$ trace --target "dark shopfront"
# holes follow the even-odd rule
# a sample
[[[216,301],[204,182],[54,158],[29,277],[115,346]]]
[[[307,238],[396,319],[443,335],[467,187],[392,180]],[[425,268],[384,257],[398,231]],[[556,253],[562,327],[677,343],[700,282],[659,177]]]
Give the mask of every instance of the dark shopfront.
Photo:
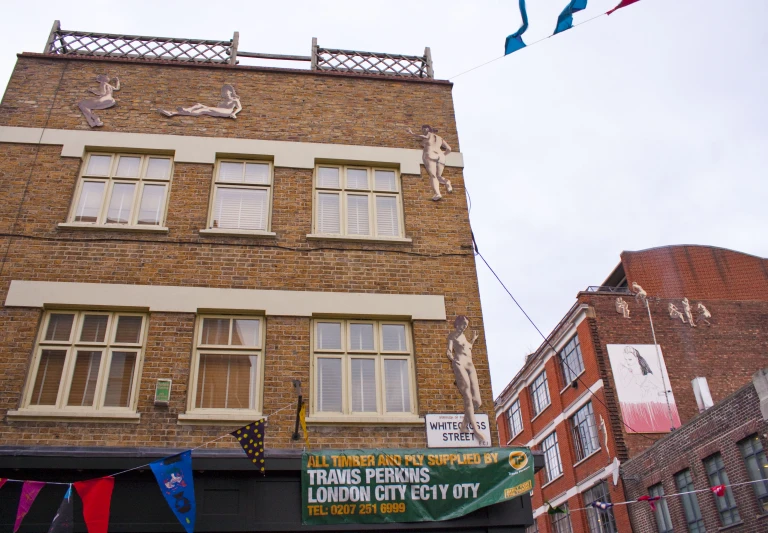
[[[527,494],[509,501],[486,507],[460,518],[448,521],[394,524],[309,527],[301,525],[301,452],[292,450],[268,450],[266,457],[267,476],[260,476],[240,450],[195,450],[193,463],[197,516],[196,532],[278,531],[330,531],[397,530],[401,531],[522,532],[532,521],[531,499]],[[76,481],[100,477],[147,463],[182,450],[137,448],[0,447],[0,477],[46,481]],[[109,532],[183,532],[183,529],[161,494],[151,470],[146,467],[117,476],[111,502]],[[47,532],[66,490],[67,485],[45,485],[20,527],[20,532]],[[12,531],[22,484],[8,482],[0,491],[0,532]],[[74,497],[75,531],[85,532],[80,499]],[[543,456],[535,454],[534,461],[536,471],[543,467]]]

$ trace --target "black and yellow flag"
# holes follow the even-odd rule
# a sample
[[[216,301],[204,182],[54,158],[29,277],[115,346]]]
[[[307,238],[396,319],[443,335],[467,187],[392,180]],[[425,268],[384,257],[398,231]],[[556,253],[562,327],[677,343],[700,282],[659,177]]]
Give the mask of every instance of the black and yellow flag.
[[[247,455],[254,465],[258,467],[263,474],[265,472],[264,447],[264,430],[265,420],[261,419],[234,431],[230,434],[238,440]]]

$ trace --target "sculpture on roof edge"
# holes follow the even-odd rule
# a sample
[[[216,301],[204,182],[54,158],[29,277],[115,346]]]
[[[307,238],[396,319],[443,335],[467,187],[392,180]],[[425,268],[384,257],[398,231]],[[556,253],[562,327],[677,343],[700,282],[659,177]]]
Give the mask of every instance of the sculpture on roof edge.
[[[90,127],[102,127],[103,123],[100,118],[93,113],[94,110],[103,110],[113,107],[116,103],[113,93],[120,90],[120,82],[119,78],[115,77],[115,86],[110,84],[111,79],[106,75],[97,75],[96,81],[100,84],[98,89],[90,89],[88,90],[99,98],[93,99],[87,99],[78,103],[78,107],[85,117]]]
[[[622,297],[617,297],[615,303],[617,312],[623,315],[624,318],[630,318],[630,310],[626,301],[624,301]]]
[[[639,302],[645,302],[647,299],[647,292],[636,282],[632,282],[632,288],[635,298]]]
[[[708,326],[712,326],[708,319],[712,317],[712,315],[704,304],[698,302],[697,308],[699,315],[696,321],[697,325],[700,322],[704,322]]]
[[[454,330],[448,335],[447,352],[447,357],[451,363],[455,378],[455,383],[462,396],[464,405],[464,417],[460,426],[460,432],[473,432],[481,443],[490,443],[490,436],[486,436],[480,431],[475,418],[475,410],[481,407],[481,398],[477,375],[472,358],[472,347],[479,336],[475,331],[470,342],[463,334],[469,325],[469,319],[463,315],[458,315],[454,322]]]
[[[684,324],[686,323],[685,318],[683,314],[673,303],[669,303],[668,306],[668,311],[670,315],[670,318],[674,319],[679,318]]]
[[[683,308],[684,313],[688,321],[688,324],[692,327],[696,327],[694,320],[692,311],[691,306],[687,298],[683,298],[682,302]]]
[[[445,185],[448,193],[452,193],[453,189],[450,180],[443,178],[442,173],[446,164],[446,156],[451,153],[451,148],[444,139],[437,134],[438,130],[428,125],[423,125],[421,129],[422,134],[415,134],[409,127],[408,132],[413,135],[421,139],[423,150],[422,159],[430,179],[434,195],[432,201],[439,201],[442,197],[439,186],[441,183]]]
[[[188,107],[177,106],[176,111],[170,111],[163,109],[158,109],[158,112],[168,117],[180,115],[183,116],[207,116],[237,119],[237,115],[242,109],[242,105],[233,85],[226,84],[222,86],[221,93],[222,100],[217,107],[211,107],[198,103]]]

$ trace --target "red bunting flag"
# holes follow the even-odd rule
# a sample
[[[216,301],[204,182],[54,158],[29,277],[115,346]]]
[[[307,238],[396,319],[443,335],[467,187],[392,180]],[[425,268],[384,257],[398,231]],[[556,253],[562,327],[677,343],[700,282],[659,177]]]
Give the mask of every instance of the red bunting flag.
[[[710,488],[713,493],[720,497],[724,496],[725,492],[725,485],[721,484],[722,485],[717,485]]]
[[[88,533],[107,533],[109,521],[111,498],[114,485],[114,477],[106,477],[74,483],[74,486],[83,502],[83,513]]]
[[[647,495],[645,495],[638,498],[638,501],[647,501],[649,504],[652,511],[656,511],[656,507],[655,502],[659,501],[661,498],[660,496],[656,496],[652,497]]]
[[[7,482],[7,478],[0,478],[0,488]]]
[[[607,12],[606,14],[609,15],[615,11],[621,8],[626,7],[640,0],[622,0],[617,6]]]
[[[13,532],[17,532],[23,520],[40,491],[46,484],[42,482],[32,481],[24,481],[19,503]]]

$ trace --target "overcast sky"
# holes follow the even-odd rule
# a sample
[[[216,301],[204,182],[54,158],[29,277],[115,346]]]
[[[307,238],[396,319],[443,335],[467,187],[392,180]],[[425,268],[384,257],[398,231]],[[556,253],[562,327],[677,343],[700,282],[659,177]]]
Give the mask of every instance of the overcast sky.
[[[544,333],[548,333],[573,303],[576,293],[589,285],[599,285],[619,262],[619,252],[673,244],[710,244],[768,257],[768,59],[768,0],[640,0],[636,4],[578,27],[454,79],[454,98],[467,187],[472,199],[471,221],[480,250]],[[437,77],[445,80],[502,54],[505,37],[520,25],[518,1],[354,1],[229,2],[65,2],[4,0],[0,25],[0,81],[3,92],[19,51],[42,52],[54,18],[67,30],[228,40],[238,30],[241,50],[308,55],[313,35],[325,47],[419,54],[430,45]],[[542,340],[478,258],[478,270],[494,392],[498,394],[523,364],[525,354],[537,348]],[[524,38],[529,43],[550,35],[567,0],[529,0],[530,27]],[[589,0],[588,9],[576,16],[576,24],[606,11],[619,0]]]

